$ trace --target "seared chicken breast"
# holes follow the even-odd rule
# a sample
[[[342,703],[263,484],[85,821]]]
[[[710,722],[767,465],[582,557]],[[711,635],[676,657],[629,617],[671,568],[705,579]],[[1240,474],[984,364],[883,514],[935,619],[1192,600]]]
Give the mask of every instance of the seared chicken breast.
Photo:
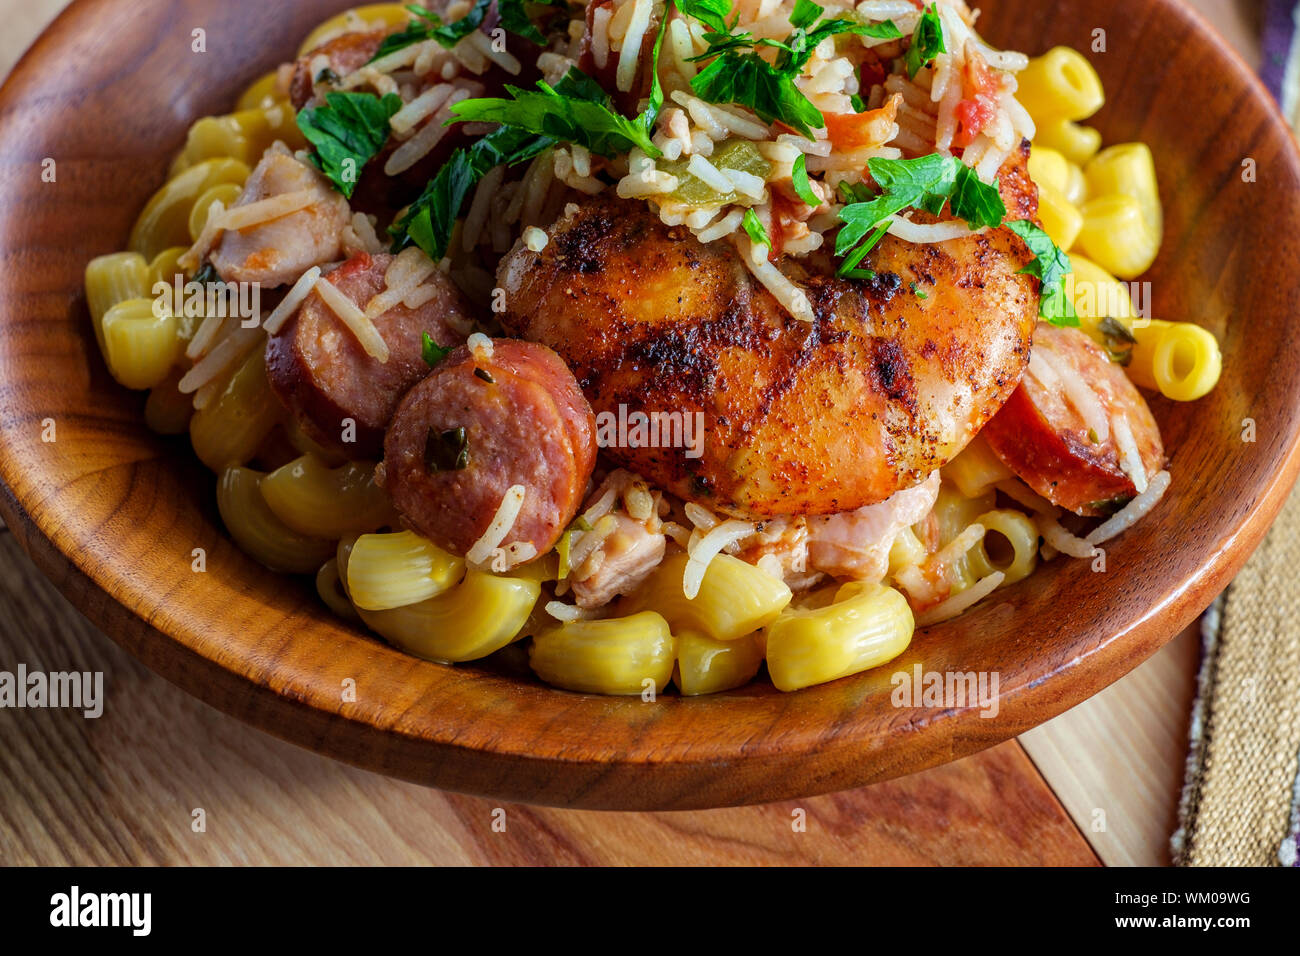
[[[1038,307],[1037,280],[1019,272],[1033,258],[1021,240],[1006,228],[926,246],[887,237],[861,265],[876,272],[873,280],[836,279],[828,256],[779,260],[781,270],[806,290],[816,313],[812,324],[794,319],[753,276],[729,242],[700,243],[685,227],[667,227],[646,203],[600,195],[554,223],[542,252],[517,244],[501,263],[498,282],[506,291],[502,325],[511,334],[546,344],[564,356],[596,412],[702,413],[706,426],[702,454],[694,458],[681,447],[607,447],[607,457],[686,500],[741,518],[836,514],[872,505],[919,483],[959,452],[1007,400],[1026,368]],[[1024,170],[1027,148],[1004,167],[1000,184],[1011,218],[1030,218],[1036,213],[1036,190]]]

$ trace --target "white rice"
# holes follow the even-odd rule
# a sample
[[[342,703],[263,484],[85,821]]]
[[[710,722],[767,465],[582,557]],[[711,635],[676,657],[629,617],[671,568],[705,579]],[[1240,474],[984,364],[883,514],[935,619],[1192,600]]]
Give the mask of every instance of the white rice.
[[[1119,535],[1145,517],[1161,500],[1171,484],[1171,477],[1167,471],[1161,471],[1151,479],[1145,490],[1135,498],[1122,510],[1092,531],[1086,538],[1091,544],[1101,544]]]
[[[312,290],[316,282],[321,277],[321,270],[318,265],[304,272],[262,325],[268,335],[275,335],[289,318],[295,313]]]
[[[639,62],[642,42],[649,28],[654,5],[652,0],[628,0],[633,6],[631,17],[623,41],[616,72],[616,86],[619,91],[626,92],[631,90]]]
[[[705,534],[691,545],[688,550],[689,557],[684,574],[683,586],[686,597],[691,600],[698,596],[703,579],[712,560],[727,547],[753,534],[755,530],[754,524],[736,519],[731,519],[721,523]]]
[[[471,547],[467,553],[466,558],[471,565],[478,566],[484,565],[509,534],[522,509],[526,496],[526,488],[522,485],[513,485],[506,491],[496,512],[486,531]]]
[[[260,324],[247,329],[241,322],[235,321],[232,330],[182,377],[177,387],[182,394],[191,394],[218,378],[241,362],[263,338],[264,334]]]
[[[1003,572],[995,571],[982,579],[971,587],[916,616],[916,626],[921,627],[932,626],[957,617],[990,595],[1002,584],[1006,577]]]
[[[421,129],[394,151],[385,163],[384,172],[389,176],[396,176],[410,169],[435,149],[440,142],[449,134],[450,128],[443,124],[452,116],[451,110],[452,106],[476,93],[464,85],[449,94],[440,107],[432,115]]]
[[[331,282],[326,278],[322,277],[317,279],[313,286],[313,290],[331,310],[349,329],[368,355],[382,363],[386,363],[390,355],[388,345],[365,312]]]

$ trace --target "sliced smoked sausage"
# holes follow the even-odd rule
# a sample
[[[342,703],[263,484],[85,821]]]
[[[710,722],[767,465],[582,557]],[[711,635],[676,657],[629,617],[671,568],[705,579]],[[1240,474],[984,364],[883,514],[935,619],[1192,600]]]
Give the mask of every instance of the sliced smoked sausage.
[[[989,444],[1006,466],[1040,495],[1059,506],[1081,515],[1100,516],[1112,513],[1138,493],[1134,482],[1125,471],[1117,425],[1130,431],[1148,479],[1164,468],[1165,457],[1159,430],[1147,404],[1121,367],[1110,361],[1105,351],[1079,330],[1039,323],[1032,342],[1037,357],[1009,401],[982,431]],[[1090,404],[1086,394],[1072,398],[1064,376],[1088,388],[1098,403],[1089,414],[1077,406]],[[1104,438],[1088,422],[1095,421],[1099,407],[1110,425]]]
[[[525,488],[524,504],[500,547],[530,544],[540,556],[551,549],[577,513],[596,460],[595,418],[572,373],[555,352],[537,343],[501,339],[493,341],[490,355],[483,349],[457,348],[402,400],[385,440],[384,481],[395,506],[411,529],[457,555],[466,555],[489,528],[508,490],[517,484]]]
[[[400,304],[372,320],[391,352],[386,363],[369,355],[352,332],[316,292],[309,295],[297,313],[267,343],[267,371],[274,392],[312,440],[350,459],[375,458],[382,452],[383,435],[402,396],[430,371],[422,356],[422,333],[427,332],[441,347],[454,347],[465,339],[461,331],[472,324],[470,306],[446,276],[437,271],[425,282],[437,285],[438,294],[415,310]],[[385,288],[385,276],[393,256],[357,254],[325,278],[362,309]]]

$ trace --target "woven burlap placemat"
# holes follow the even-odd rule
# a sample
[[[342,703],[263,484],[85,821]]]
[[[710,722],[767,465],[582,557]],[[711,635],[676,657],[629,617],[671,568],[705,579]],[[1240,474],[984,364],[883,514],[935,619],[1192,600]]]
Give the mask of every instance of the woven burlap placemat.
[[[1300,494],[1293,494],[1265,541],[1227,591],[1203,618],[1203,654],[1197,700],[1192,718],[1187,774],[1179,815],[1180,827],[1171,840],[1172,856],[1178,865],[1205,866],[1296,865],[1296,835],[1300,825],[1300,809],[1297,805],[1300,768]]]

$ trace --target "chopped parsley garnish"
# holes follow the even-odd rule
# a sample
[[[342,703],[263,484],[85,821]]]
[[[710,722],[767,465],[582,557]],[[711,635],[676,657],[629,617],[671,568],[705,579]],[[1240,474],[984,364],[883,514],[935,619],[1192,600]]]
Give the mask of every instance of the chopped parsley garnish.
[[[429,428],[424,451],[424,464],[428,473],[462,470],[467,469],[469,462],[469,449],[467,433],[465,427],[461,427],[440,432],[433,428]]]
[[[581,144],[595,154],[611,157],[638,147],[651,157],[662,155],[651,141],[650,133],[640,119],[628,119],[615,111],[606,97],[596,100],[565,96],[541,79],[535,92],[507,85],[505,89],[510,98],[478,98],[464,100],[451,107],[457,122],[481,122],[496,123],[535,134],[548,136],[554,140]]]
[[[735,103],[751,109],[767,123],[780,122],[810,138],[813,129],[825,126],[824,116],[794,84],[819,44],[827,38],[843,34],[893,39],[903,35],[892,21],[869,23],[844,17],[818,21],[825,9],[811,0],[798,0],[789,20],[794,30],[782,41],[755,38],[748,32],[735,33],[736,18],[728,25],[726,18],[731,10],[730,0],[677,0],[681,10],[706,26],[704,38],[710,49],[692,60],[709,62],[691,81],[692,90],[702,99],[718,104]],[[757,54],[758,47],[772,47],[779,51],[773,64]]]
[[[220,277],[216,269],[210,261],[206,261],[193,277],[192,281],[202,285],[205,285],[221,281]]]
[[[905,63],[910,78],[914,79],[919,71],[931,62],[938,55],[947,52],[944,39],[942,23],[935,3],[924,13],[918,22],[905,57]]]
[[[958,158],[935,154],[910,160],[870,159],[867,167],[882,193],[873,197],[867,186],[843,186],[841,193],[849,203],[839,213],[844,224],[837,237],[836,255],[845,257],[837,275],[848,276],[887,232],[892,218],[907,208],[918,208],[937,216],[950,203],[954,215],[966,221],[973,229],[1000,225],[1007,212],[996,187],[984,183]]]
[[[752,242],[756,245],[762,245],[771,248],[771,240],[766,230],[751,207],[745,211],[742,221],[742,226]]]
[[[478,0],[464,18],[445,25],[440,17],[423,7],[411,4],[405,8],[415,17],[403,30],[387,36],[369,62],[374,62],[402,49],[431,39],[448,49],[454,47],[481,25],[491,5],[491,0]]]
[[[341,79],[338,73],[328,66],[320,70],[315,76],[314,81],[314,85],[326,84],[337,85]]]
[[[297,125],[314,148],[309,158],[342,194],[351,199],[363,168],[382,150],[390,135],[389,119],[404,105],[401,97],[391,93],[383,97],[367,92],[330,92],[324,105],[303,110],[297,116]]]
[[[1040,316],[1056,326],[1079,326],[1080,322],[1072,302],[1066,292],[1064,278],[1073,270],[1068,255],[1055,244],[1045,231],[1027,220],[1016,220],[1005,225],[1023,239],[1036,258],[1019,272],[1037,277],[1041,282]]]
[[[431,368],[435,367],[442,362],[453,349],[449,347],[443,347],[437,344],[428,332],[424,330],[421,334],[422,355],[423,361]]]
[[[925,300],[929,298],[928,294],[921,290],[917,282],[912,282],[910,286],[912,292],[918,299]]]
[[[554,138],[511,126],[503,126],[466,147],[457,150],[404,213],[390,228],[395,253],[413,242],[436,262],[444,256],[455,223],[479,180],[497,165],[516,165],[531,160],[558,142]],[[570,70],[553,88],[560,96],[604,99],[605,94],[596,82],[575,68]]]
[[[1004,224],[1026,242],[1036,259],[1019,272],[1039,278],[1041,285],[1040,316],[1057,325],[1078,326],[1079,320],[1064,288],[1064,276],[1072,270],[1068,257],[1043,230],[1025,219],[1003,223],[1008,212],[996,186],[982,182],[975,171],[955,157],[934,154],[910,160],[869,159],[867,168],[880,191],[877,195],[867,185],[840,183],[839,194],[846,204],[839,213],[843,224],[836,241],[835,254],[844,258],[836,274],[841,277],[870,278],[872,274],[856,267],[884,237],[894,216],[911,207],[939,216],[948,205],[954,217],[965,221],[971,229],[995,228]]]
[[[1105,317],[1100,320],[1098,327],[1103,336],[1107,353],[1111,361],[1124,367],[1130,366],[1133,355],[1133,348],[1137,343],[1137,338],[1126,325],[1111,317]]]
[[[792,175],[792,186],[799,199],[807,205],[814,208],[819,207],[822,201],[812,188],[806,168],[806,155],[801,152],[793,164]]]
[[[576,142],[601,155],[613,156],[637,146],[656,159],[662,154],[650,139],[663,101],[663,91],[657,77],[657,66],[667,21],[665,14],[652,53],[653,82],[646,111],[631,121],[617,113],[605,91],[594,79],[574,67],[552,87],[540,81],[538,93],[506,87],[512,98],[479,98],[462,101],[453,108],[457,121],[488,121],[501,123],[500,128],[476,141],[472,146],[457,150],[406,211],[390,228],[394,252],[414,243],[436,262],[444,256],[455,223],[477,182],[497,165],[514,165],[531,160],[559,142]]]

